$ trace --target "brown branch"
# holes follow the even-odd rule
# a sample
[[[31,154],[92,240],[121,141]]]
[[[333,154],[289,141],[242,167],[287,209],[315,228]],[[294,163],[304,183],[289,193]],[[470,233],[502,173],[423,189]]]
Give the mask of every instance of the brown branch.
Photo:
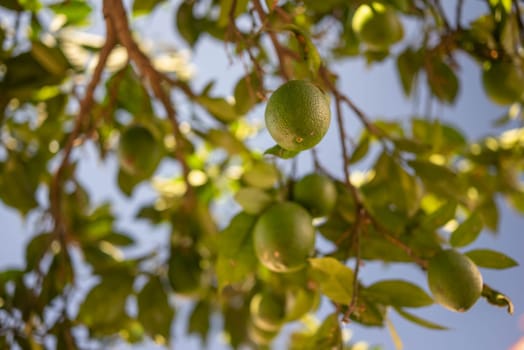
[[[352,296],[350,303],[343,317],[342,321],[346,323],[350,321],[350,317],[357,308],[358,300],[359,286],[359,282],[358,278],[360,270],[361,261],[360,252],[360,236],[362,231],[362,227],[365,222],[367,217],[367,213],[363,207],[357,206],[357,214],[356,221],[354,225],[353,234],[353,239],[352,246],[356,251],[355,255],[356,261],[355,261],[353,285]]]
[[[73,130],[69,135],[64,148],[62,160],[53,176],[51,180],[49,198],[50,202],[51,214],[54,220],[55,228],[55,232],[61,236],[65,235],[65,230],[61,216],[61,198],[62,190],[61,183],[63,180],[64,172],[69,162],[70,156],[77,139],[86,120],[89,116],[90,111],[94,102],[94,92],[101,79],[103,71],[109,56],[116,44],[116,33],[108,18],[108,9],[107,2],[104,2],[104,8],[103,10],[106,23],[106,41],[99,54],[98,61],[92,76],[91,80],[87,86],[85,94],[83,98],[80,102],[80,108],[76,118]]]
[[[141,75],[148,83],[153,93],[161,102],[166,112],[167,117],[171,124],[176,141],[182,142],[183,136],[179,128],[176,111],[171,101],[170,97],[161,84],[165,81],[165,77],[153,67],[150,60],[141,50],[133,38],[130,30],[126,12],[121,0],[107,0],[103,3],[108,4],[111,9],[109,15],[116,31],[118,40],[126,49],[130,60],[136,65],[138,70]],[[186,161],[182,148],[177,146],[175,149],[175,156],[182,166],[183,171],[190,198],[192,197],[192,188],[188,181],[188,176],[190,169]]]
[[[266,30],[269,36],[275,50],[279,63],[279,69],[282,77],[286,80],[290,80],[292,75],[290,73],[288,67],[286,63],[286,55],[283,49],[278,40],[277,36],[275,32],[271,30]],[[263,24],[266,20],[267,16],[262,7],[260,0],[254,0],[253,3],[260,19]]]
[[[427,261],[421,258],[414,254],[412,249],[407,245],[403,242],[398,239],[395,235],[391,233],[371,216],[368,216],[372,223],[375,229],[388,241],[402,250],[416,263],[423,269],[427,269]]]
[[[462,0],[458,0],[456,5],[455,18],[456,26],[457,30],[460,30],[461,28],[461,24],[463,5],[464,1]]]

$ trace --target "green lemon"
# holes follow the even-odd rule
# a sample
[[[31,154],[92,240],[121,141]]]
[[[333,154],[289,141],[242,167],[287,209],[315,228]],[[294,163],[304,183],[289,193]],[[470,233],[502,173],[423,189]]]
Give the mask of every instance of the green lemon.
[[[283,324],[286,314],[286,300],[284,296],[270,291],[266,291],[255,294],[251,300],[250,305],[250,311],[253,324],[258,328],[265,331],[278,331]]]
[[[308,258],[314,249],[315,241],[315,230],[312,224],[312,219],[308,212],[298,204],[291,202],[284,202],[275,204],[261,214],[255,225],[253,233],[254,237],[254,246],[256,254],[261,263],[270,270],[276,272],[293,272],[305,267]]]
[[[352,21],[352,28],[359,38],[368,45],[370,49],[381,50],[386,50],[392,45],[401,40],[403,36],[403,26],[394,9],[377,2],[360,5],[355,12]]]
[[[312,148],[320,142],[328,130],[330,124],[331,116],[330,108],[328,99],[321,90],[311,83],[303,80],[292,80],[279,87],[270,97],[267,103],[265,114],[265,120],[266,126],[270,134],[279,146],[289,151],[301,151]]]
[[[480,296],[482,291],[483,281],[482,276],[475,264],[466,256],[454,250],[449,249],[439,252],[429,261],[427,273],[429,287],[436,301],[445,307],[453,311],[464,312],[473,306]]]
[[[327,177],[327,176],[315,173],[311,173],[299,180],[293,187],[293,200],[297,202],[309,210],[314,217],[318,217],[327,215],[332,211],[335,206],[337,195],[336,187],[333,181]]]
[[[162,147],[153,134],[148,128],[140,125],[132,125],[123,131],[121,135],[118,147],[118,156],[119,162],[123,170],[129,174],[147,176],[153,173],[161,159],[162,155]]]

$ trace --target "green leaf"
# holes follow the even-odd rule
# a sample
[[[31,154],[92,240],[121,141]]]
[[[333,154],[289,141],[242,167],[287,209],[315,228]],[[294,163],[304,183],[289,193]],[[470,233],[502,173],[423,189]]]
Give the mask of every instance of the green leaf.
[[[268,154],[276,156],[283,159],[288,159],[293,158],[301,152],[297,151],[290,151],[283,148],[278,145],[276,145],[264,151],[264,154]]]
[[[53,237],[51,233],[43,233],[32,238],[30,242],[27,244],[26,251],[25,259],[26,263],[26,270],[30,271],[36,268],[45,254],[48,250],[52,242]]]
[[[223,98],[217,97],[211,97],[203,95],[196,97],[196,102],[201,105],[216,119],[221,122],[225,123],[229,123],[238,119],[241,115],[237,113],[233,104],[227,101]]]
[[[154,114],[150,97],[140,78],[133,69],[132,66],[128,65],[121,70],[114,73],[108,80],[106,84],[108,92],[107,98],[112,95],[116,95],[116,101],[117,107],[127,110],[135,119],[147,118]]]
[[[190,46],[194,46],[200,36],[201,32],[198,19],[194,17],[193,12],[193,8],[196,2],[190,1],[182,1],[176,13],[176,19],[175,21],[177,29],[179,33],[182,37]]]
[[[133,5],[132,11],[134,16],[138,16],[147,15],[151,13],[154,9],[156,7],[161,4],[165,2],[167,0],[134,0]]]
[[[316,332],[312,341],[310,344],[310,349],[340,349],[342,346],[342,333],[340,328],[340,324],[337,313],[334,313],[328,316],[327,316]]]
[[[474,241],[475,241],[478,236],[483,228],[483,222],[481,216],[476,212],[474,212],[456,228],[451,235],[450,240],[450,244],[454,247],[462,247],[468,245]]]
[[[121,323],[127,319],[126,309],[126,301],[129,295],[132,291],[132,286],[134,279],[125,273],[115,273],[104,275],[100,283],[94,286],[87,295],[80,307],[77,318],[79,322],[101,334],[111,334],[116,332],[125,326]]]
[[[137,297],[138,313],[138,319],[148,334],[154,339],[159,335],[169,343],[171,325],[174,315],[174,311],[168,300],[168,295],[165,291],[164,286],[159,277],[151,277],[150,279],[142,289]]]
[[[216,147],[220,147],[227,151],[230,155],[243,154],[249,154],[249,151],[244,144],[229,131],[221,129],[210,129],[207,134],[203,134],[206,140],[212,144]]]
[[[221,27],[225,27],[231,20],[231,15],[234,19],[246,11],[249,0],[235,0],[237,1],[229,0],[222,0],[220,3],[220,12],[217,24]],[[232,9],[233,3],[237,4],[236,5],[235,9]]]
[[[337,303],[345,305],[349,304],[353,296],[353,290],[354,274],[352,270],[334,258],[328,257],[322,258],[313,258],[309,259],[310,264],[314,275],[320,286],[320,288],[325,295],[332,300]]]
[[[37,41],[33,41],[31,45],[31,54],[47,71],[56,76],[64,78],[68,69],[71,67],[65,56],[62,52],[58,47],[51,47]]]
[[[377,282],[362,290],[367,296],[377,301],[386,305],[391,305],[397,307],[421,307],[433,304],[433,299],[421,288],[409,282],[401,280],[385,280]]]
[[[480,267],[494,269],[505,269],[517,266],[519,265],[515,260],[502,253],[493,250],[487,249],[475,249],[465,253],[474,263]]]
[[[452,104],[455,102],[459,89],[459,81],[456,75],[449,65],[444,62],[439,58],[434,58],[430,60],[426,66],[427,80],[433,94],[441,101],[445,103]]]
[[[238,114],[243,115],[250,111],[252,107],[256,104],[261,101],[261,91],[263,91],[263,87],[256,73],[250,73],[238,80],[236,84],[234,89],[235,105],[235,110]]]
[[[207,336],[209,332],[211,324],[210,322],[211,308],[209,302],[201,299],[194,307],[189,318],[187,329],[187,334],[195,334],[199,335],[204,342],[207,340]]]
[[[421,178],[427,188],[439,194],[442,194],[449,197],[455,198],[459,197],[462,192],[462,188],[457,176],[456,173],[446,166],[433,163],[433,162],[417,159],[408,161],[408,164],[415,170],[417,175]]]
[[[415,51],[409,47],[399,55],[397,59],[397,67],[402,87],[404,92],[406,96],[410,96],[413,87],[413,83],[415,82],[417,75],[421,68],[422,64],[419,53]]]
[[[370,146],[370,138],[368,134],[369,133],[364,133],[360,139],[358,143],[354,149],[350,157],[349,162],[352,164],[356,163],[364,158],[368,153]]]
[[[64,15],[67,19],[67,24],[80,25],[87,24],[90,15],[92,10],[88,3],[83,0],[66,0],[61,3],[56,3],[49,6],[50,10],[51,8],[55,14],[59,14]]]
[[[258,262],[254,250],[251,232],[257,218],[246,213],[240,213],[230,221],[229,226],[224,229],[218,236],[218,258],[215,266],[218,282],[219,290],[230,284],[244,282],[248,276],[254,272]]]
[[[444,326],[432,322],[419,317],[413,314],[409,313],[401,308],[395,307],[395,311],[401,316],[407,320],[414,323],[426,328],[438,330],[447,330],[448,328]]]
[[[236,202],[240,205],[247,214],[255,215],[259,214],[269,206],[274,200],[270,195],[263,190],[259,188],[253,187],[243,187],[235,194],[234,198]]]

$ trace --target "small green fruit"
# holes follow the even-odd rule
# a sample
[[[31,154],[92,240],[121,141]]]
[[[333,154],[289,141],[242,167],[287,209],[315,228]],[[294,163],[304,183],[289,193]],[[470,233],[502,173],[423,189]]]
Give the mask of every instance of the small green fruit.
[[[265,291],[260,293],[255,294],[251,300],[250,309],[251,317],[254,325],[259,329],[270,332],[275,332],[279,330],[283,324],[286,314],[286,301],[285,296],[269,291]]]
[[[329,214],[335,206],[337,195],[336,187],[332,180],[326,176],[314,173],[307,175],[298,181],[293,187],[293,199],[310,211],[313,217],[321,217]]]
[[[129,174],[141,176],[148,176],[153,173],[161,159],[162,153],[162,147],[153,134],[148,128],[140,125],[132,125],[121,133],[120,141],[118,147],[118,156],[119,162],[123,170]]]
[[[429,287],[436,301],[445,307],[453,311],[463,312],[472,307],[481,295],[483,284],[482,276],[475,264],[466,256],[454,250],[444,250],[436,254],[429,262],[427,273]]]
[[[360,5],[354,14],[352,21],[352,28],[362,41],[366,43],[370,49],[382,51],[387,49],[392,45],[401,40],[403,36],[403,27],[401,22],[397,16],[395,10],[383,4],[374,1],[373,3]]]
[[[298,204],[291,202],[285,202],[272,205],[269,209],[265,210],[256,222],[253,232],[254,242],[254,248],[257,256],[261,263],[271,271],[283,273],[297,271],[306,266],[307,260],[314,248],[315,242],[315,229],[312,223],[312,219],[308,212]]]

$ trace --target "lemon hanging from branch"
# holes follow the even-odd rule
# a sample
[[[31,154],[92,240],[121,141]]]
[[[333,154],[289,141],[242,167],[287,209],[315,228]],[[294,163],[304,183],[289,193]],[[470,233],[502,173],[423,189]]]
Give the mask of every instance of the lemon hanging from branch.
[[[265,112],[265,118],[266,126],[270,134],[280,147],[286,150],[297,152],[312,148],[320,142],[328,130],[331,118],[329,101],[326,95],[317,87],[313,84],[309,82],[301,80],[293,80],[284,84],[275,91],[270,97],[267,104]]]

